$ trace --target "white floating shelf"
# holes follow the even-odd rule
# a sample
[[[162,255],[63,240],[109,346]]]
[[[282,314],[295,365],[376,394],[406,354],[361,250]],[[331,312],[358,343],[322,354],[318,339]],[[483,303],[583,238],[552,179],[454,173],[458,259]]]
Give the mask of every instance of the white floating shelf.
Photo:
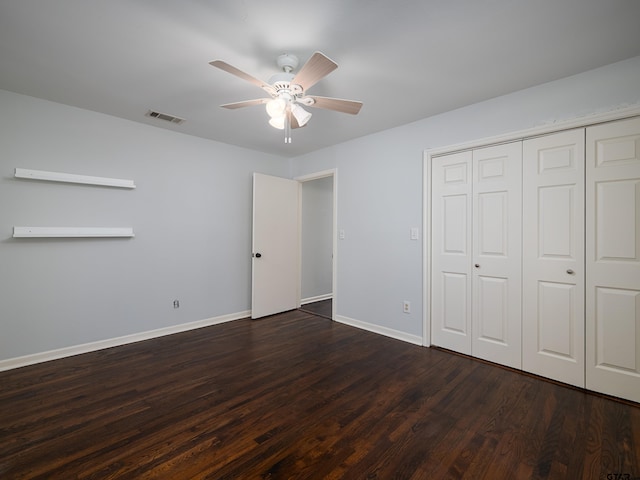
[[[14,226],[14,230],[13,237],[18,238],[22,238],[26,237],[37,238],[68,237],[134,237],[133,228],[91,227],[22,227]]]
[[[18,178],[38,180],[58,182],[106,186],[132,189],[136,188],[133,180],[102,177],[89,176],[47,171],[35,170],[19,168],[15,168],[15,177]]]

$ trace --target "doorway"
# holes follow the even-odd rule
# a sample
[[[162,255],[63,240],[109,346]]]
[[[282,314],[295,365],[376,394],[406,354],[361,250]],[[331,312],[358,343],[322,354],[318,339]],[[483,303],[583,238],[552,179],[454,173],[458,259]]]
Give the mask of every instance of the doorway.
[[[300,309],[304,311],[330,319],[334,318],[336,302],[335,290],[336,240],[336,173],[335,169],[296,178],[300,183],[300,227]]]

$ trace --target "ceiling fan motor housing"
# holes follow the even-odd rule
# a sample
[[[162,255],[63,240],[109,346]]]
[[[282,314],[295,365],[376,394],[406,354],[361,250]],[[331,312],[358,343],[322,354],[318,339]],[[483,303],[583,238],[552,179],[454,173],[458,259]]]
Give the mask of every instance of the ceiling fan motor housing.
[[[283,72],[273,75],[269,80],[269,84],[273,86],[278,92],[282,90],[288,90],[290,87],[290,81],[294,79],[294,74],[290,73]]]
[[[277,97],[284,98],[292,101],[303,96],[304,92],[301,86],[291,83],[295,76],[291,73],[282,72],[274,75],[269,80],[269,84],[275,89]]]
[[[286,100],[292,101],[304,94],[302,87],[291,83],[295,76],[292,72],[299,64],[298,58],[294,55],[288,54],[282,54],[277,59],[277,65],[283,71],[274,75],[269,80],[269,84],[277,91],[277,96]]]

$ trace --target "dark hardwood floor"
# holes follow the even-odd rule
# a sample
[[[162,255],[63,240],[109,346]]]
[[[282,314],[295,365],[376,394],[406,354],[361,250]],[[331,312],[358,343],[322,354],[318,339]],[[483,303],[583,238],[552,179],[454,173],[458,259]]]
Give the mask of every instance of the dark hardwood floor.
[[[308,313],[311,313],[330,319],[332,318],[332,299],[326,299],[328,300],[323,300],[306,304],[301,306],[300,309],[301,310]]]
[[[5,479],[339,479],[623,479],[640,477],[640,407],[567,387],[436,349],[419,347],[360,330],[297,310],[256,321],[247,319],[0,373],[0,478]]]

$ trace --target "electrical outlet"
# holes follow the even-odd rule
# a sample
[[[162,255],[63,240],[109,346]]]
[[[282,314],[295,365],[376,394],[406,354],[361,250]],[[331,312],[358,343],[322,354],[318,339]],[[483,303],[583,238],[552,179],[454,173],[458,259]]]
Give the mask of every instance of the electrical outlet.
[[[404,301],[403,304],[403,312],[406,313],[411,313],[411,305],[409,301]]]
[[[173,301],[173,308],[175,309],[179,308],[180,305],[179,300],[178,301],[177,299]]]

